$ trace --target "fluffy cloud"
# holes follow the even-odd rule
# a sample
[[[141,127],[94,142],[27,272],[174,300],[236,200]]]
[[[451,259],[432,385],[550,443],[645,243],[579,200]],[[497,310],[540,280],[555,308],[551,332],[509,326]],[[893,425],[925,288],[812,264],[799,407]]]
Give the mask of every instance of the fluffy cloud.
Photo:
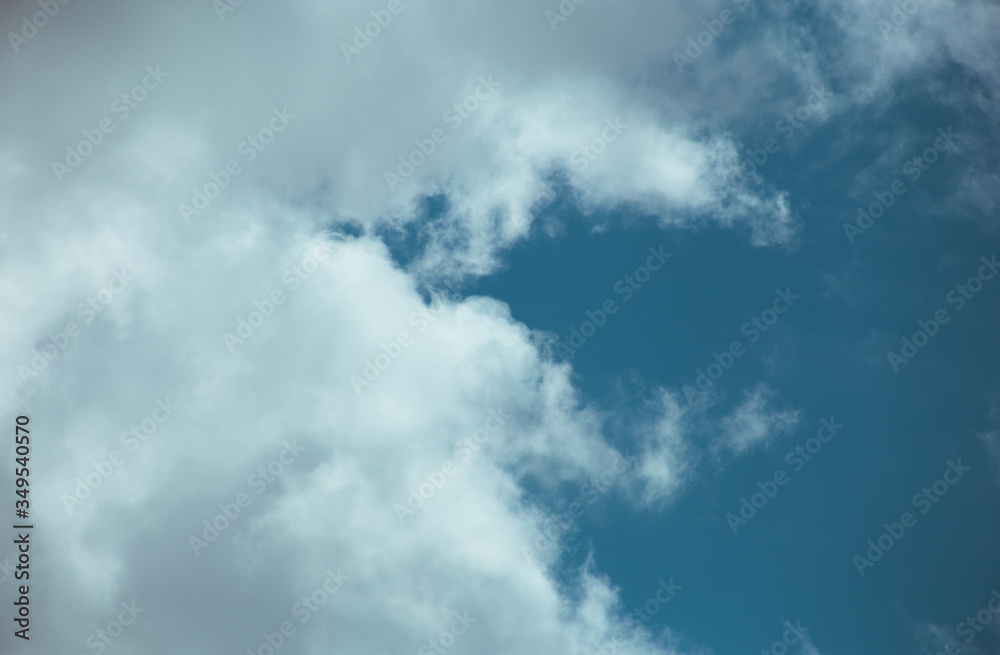
[[[578,606],[558,593],[546,569],[559,555],[525,556],[548,512],[521,489],[525,478],[578,483],[605,470],[617,454],[601,435],[602,418],[576,401],[568,367],[541,360],[526,327],[513,321],[504,305],[488,298],[441,299],[429,308],[379,241],[336,236],[329,244],[264,222],[250,222],[256,233],[234,245],[220,268],[219,242],[207,238],[201,245],[161,243],[135,271],[135,280],[42,371],[21,389],[40,389],[27,404],[38,438],[35,455],[49,464],[36,476],[35,509],[40,530],[59,528],[64,539],[50,545],[37,564],[53,582],[39,582],[39,598],[58,585],[44,615],[61,617],[59,627],[37,637],[49,649],[80,649],[93,628],[113,620],[119,602],[135,600],[144,612],[122,638],[125,643],[166,643],[195,652],[251,648],[292,620],[303,653],[338,648],[383,652],[410,651],[450,630],[452,611],[475,619],[461,638],[463,648],[488,652],[589,652],[622,633],[645,644],[616,620],[615,595],[608,583],[587,573],[584,598]],[[328,602],[302,625],[293,614],[296,602],[322,585],[329,571],[347,578]],[[356,394],[349,379],[382,354],[391,359],[375,380]],[[161,399],[174,408],[166,419],[156,408]],[[647,644],[630,652],[663,652]],[[199,600],[178,604],[178,595]]]
[[[11,213],[35,212],[41,226],[62,222],[57,211],[38,212],[35,198],[56,188],[65,195],[107,186],[141,195],[136,200],[152,213],[148,220],[164,226],[180,224],[179,204],[193,205],[196,193],[233,159],[241,165],[239,176],[193,223],[217,223],[253,189],[288,197],[304,197],[332,218],[368,226],[407,223],[420,217],[420,200],[428,194],[446,193],[449,210],[430,235],[426,270],[483,273],[495,265],[496,249],[527,235],[532,219],[530,207],[544,192],[551,174],[561,172],[585,211],[628,203],[672,226],[708,221],[748,224],[760,244],[787,241],[792,230],[789,208],[780,193],[754,191],[739,176],[734,144],[723,134],[708,135],[681,105],[636,95],[620,77],[640,72],[663,55],[664,43],[681,42],[696,18],[669,7],[581,7],[570,23],[553,34],[537,4],[524,2],[477,8],[473,16],[461,3],[404,3],[404,9],[349,63],[340,50],[383,6],[322,8],[305,2],[279,7],[243,5],[220,20],[201,3],[184,3],[166,8],[68,6],[11,59],[3,74],[6,88],[34,108],[15,132],[5,135],[0,151],[9,171],[5,192]],[[104,119],[114,128],[71,173],[52,173],[52,162],[65,164],[85,130],[96,130]],[[273,109],[286,109],[295,118],[274,140],[257,148],[244,142],[270,124]],[[155,89],[121,100],[146,79],[146,66],[162,72]],[[629,45],[595,57],[593,39]],[[520,47],[510,48],[506,30],[516,30]],[[400,184],[388,184],[386,174],[409,174]],[[104,44],[80,57],[84,41]],[[69,224],[83,231],[92,226],[77,218]],[[607,119],[626,127],[609,133]],[[12,112],[26,109],[7,99]]]
[[[33,513],[40,533],[61,535],[36,551],[40,649],[77,652],[131,600],[144,610],[119,639],[192,653],[255,650],[292,621],[294,652],[409,652],[453,638],[470,653],[591,653],[611,641],[625,654],[675,652],[622,621],[616,588],[590,564],[581,573],[578,597],[568,598],[551,573],[562,552],[534,548],[560,493],[604,474],[622,455],[605,436],[608,419],[579,398],[569,367],[546,359],[502,301],[431,294],[441,280],[491,272],[508,247],[531,234],[534,204],[556,185],[586,214],[624,207],[674,229],[713,224],[747,231],[754,245],[788,244],[797,230],[787,194],[751,182],[740,172],[735,140],[682,91],[664,94],[680,82],[644,85],[720,3],[698,9],[636,2],[582,5],[554,31],[538,3],[409,2],[348,62],[343,49],[386,3],[336,5],[301,0],[279,6],[244,3],[220,15],[212,2],[180,2],[162,6],[67,4],[25,43],[10,41],[0,72],[3,112],[13,126],[0,136],[0,212],[4,215],[0,291],[5,321],[0,329],[0,358],[9,375],[0,380],[5,415],[29,412],[36,432]],[[698,413],[662,390],[632,442],[635,465],[620,488],[622,497],[649,504],[669,499],[681,488],[695,458],[686,436]],[[793,413],[767,411],[768,391],[757,388],[725,423],[727,446],[738,452],[795,423]],[[419,257],[404,271],[376,236],[379,230],[410,227],[421,233]],[[25,2],[4,8],[3,33],[18,32],[37,7]],[[299,624],[302,598],[327,598]],[[426,198],[443,197],[445,210],[429,217]],[[333,595],[318,593],[330,575],[343,580]],[[815,81],[815,66],[796,68],[801,80]]]

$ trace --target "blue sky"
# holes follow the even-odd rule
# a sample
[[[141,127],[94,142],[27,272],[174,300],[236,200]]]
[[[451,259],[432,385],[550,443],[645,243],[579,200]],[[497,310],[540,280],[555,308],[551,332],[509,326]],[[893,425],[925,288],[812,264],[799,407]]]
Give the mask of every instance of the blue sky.
[[[572,360],[582,388],[600,407],[613,412],[656,384],[674,388],[694,383],[694,372],[736,338],[742,323],[771,304],[775,288],[789,287],[803,298],[715,383],[721,411],[739,401],[742,392],[763,381],[779,392],[782,402],[803,412],[798,428],[759,451],[719,468],[707,461],[680,500],[662,514],[629,511],[617,504],[584,519],[579,539],[592,545],[631,608],[652,594],[651,572],[674,577],[686,589],[655,621],[662,627],[685,626],[688,636],[719,644],[719,652],[738,652],[749,644],[769,645],[783,618],[802,619],[829,652],[875,652],[914,643],[913,624],[928,622],[955,625],[991,593],[986,581],[997,578],[997,544],[995,472],[976,433],[990,430],[989,403],[996,384],[996,304],[965,308],[911,364],[894,375],[882,351],[858,345],[873,331],[898,332],[943,303],[948,279],[963,280],[983,242],[944,231],[956,243],[930,262],[956,258],[951,274],[927,276],[914,264],[877,276],[910,300],[886,312],[881,297],[851,302],[831,295],[823,279],[844,257],[826,257],[818,247],[775,253],[747,252],[729,235],[715,234],[669,239],[672,267],[652,279]],[[595,236],[580,228],[517,257],[509,269],[474,288],[508,300],[516,317],[567,338],[568,327],[586,319],[581,309],[613,295],[610,284],[643,258],[645,246],[663,239],[662,231],[617,229]],[[872,572],[860,577],[851,558],[911,506],[911,496],[940,477],[948,461],[960,458],[974,470]],[[791,482],[734,537],[724,518],[779,468],[789,473]],[[832,416],[846,427],[795,474],[785,454],[815,434],[821,419]],[[996,645],[986,637],[974,642],[986,653]],[[725,612],[725,637],[717,633]],[[576,308],[566,296],[584,298]]]
[[[504,298],[518,319],[568,339],[570,326],[577,326],[606,297],[617,297],[612,284],[645,260],[646,248],[663,243],[674,256],[572,359],[580,386],[599,407],[614,412],[655,386],[681,388],[737,338],[748,350],[714,385],[721,413],[740,400],[740,394],[761,381],[778,391],[784,404],[803,413],[796,429],[737,461],[703,465],[688,491],[662,514],[634,513],[611,502],[604,515],[587,516],[578,539],[592,546],[631,608],[651,595],[651,570],[685,583],[685,592],[654,620],[664,628],[686,627],[685,636],[718,644],[719,652],[740,652],[752,644],[768,645],[784,618],[802,619],[825,652],[919,651],[914,626],[927,622],[953,627],[987,601],[998,574],[996,470],[979,435],[995,429],[997,350],[997,307],[991,282],[963,306],[947,293],[976,274],[995,251],[995,239],[984,235],[981,225],[942,220],[927,209],[960,171],[946,160],[919,178],[921,198],[906,194],[856,246],[849,243],[841,228],[858,203],[842,199],[857,171],[871,165],[872,153],[862,145],[816,171],[809,166],[848,125],[833,124],[811,138],[795,156],[776,155],[765,175],[791,190],[808,217],[795,249],[749,250],[738,236],[716,229],[675,235],[635,223],[635,215],[603,214],[596,221],[613,227],[595,234],[590,218],[564,211],[555,216],[565,231],[517,249],[505,270],[480,282],[470,291]],[[912,496],[934,481],[958,458],[973,471],[919,522],[913,533],[871,571],[860,577],[852,558],[904,511],[913,511]],[[894,372],[884,353],[944,306],[953,317],[911,363]],[[792,481],[735,537],[723,517],[781,468]],[[752,346],[739,327],[770,305],[775,289],[789,288],[802,299]],[[846,427],[796,474],[784,455],[816,433],[821,419],[832,416]],[[996,635],[987,631],[972,643],[984,653],[997,649]],[[935,130],[926,129],[919,141],[933,142]],[[954,115],[940,125],[959,123]]]
[[[10,319],[0,331],[2,416],[31,418],[31,590],[14,587],[15,532],[5,527],[0,545],[0,593],[7,607],[23,594],[32,600],[31,640],[0,632],[2,651],[33,653],[365,653],[569,655],[855,655],[1000,653],[1000,393],[998,188],[1000,9],[982,0],[655,3],[649,2],[363,2],[328,7],[300,0],[272,7],[224,0],[141,7],[18,1],[0,9],[2,112],[12,127],[0,135],[0,301]],[[2,466],[0,489],[15,488],[9,467]],[[0,456],[12,462],[16,444],[7,439]]]

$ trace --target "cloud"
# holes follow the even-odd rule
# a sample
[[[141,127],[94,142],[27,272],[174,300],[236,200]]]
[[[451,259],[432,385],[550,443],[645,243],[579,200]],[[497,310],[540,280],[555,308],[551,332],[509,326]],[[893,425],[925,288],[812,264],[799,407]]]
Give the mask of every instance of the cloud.
[[[526,327],[513,321],[506,306],[488,298],[441,299],[425,329],[411,319],[427,308],[409,276],[395,266],[378,240],[333,235],[322,261],[305,264],[322,240],[245,216],[247,236],[219,268],[220,242],[148,244],[133,283],[27,386],[40,389],[24,406],[47,437],[34,447],[49,465],[39,470],[34,505],[40,530],[58,523],[64,538],[50,546],[39,562],[59,584],[43,611],[63,617],[59,627],[37,637],[46,650],[81,648],[87,635],[114,618],[117,604],[135,600],[144,612],[122,637],[123,643],[162,643],[191,652],[216,652],[223,647],[252,648],[291,620],[299,647],[394,652],[413,650],[450,629],[452,612],[467,613],[476,620],[461,637],[463,647],[481,652],[590,652],[625,628],[614,616],[615,594],[605,581],[583,574],[584,596],[577,606],[561,596],[543,564],[523,556],[545,514],[520,486],[526,477],[578,483],[604,470],[616,451],[602,439],[602,418],[578,403],[568,367],[541,360]],[[403,330],[411,333],[410,343],[359,397],[349,379]],[[458,469],[404,524],[393,510],[448,460]],[[304,625],[293,616],[295,602],[324,583],[329,570],[348,579]],[[141,425],[165,396],[178,408],[134,451],[127,446],[130,425]],[[116,450],[126,459],[67,512],[66,501],[88,475],[101,470]],[[481,428],[492,415],[504,422],[477,453],[467,457],[455,445]],[[244,340],[230,349],[222,337],[228,332]],[[630,652],[666,652],[645,644]],[[8,355],[28,352],[6,341]],[[75,312],[71,301],[54,325]],[[250,497],[249,505],[237,511],[240,493]],[[288,444],[302,450],[289,462]]]
[[[592,652],[609,640],[623,639],[622,653],[668,653],[618,619],[615,589],[599,575],[581,571],[581,601],[567,599],[550,573],[561,560],[560,550],[528,558],[561,485],[578,486],[604,473],[619,453],[604,437],[609,417],[580,402],[569,366],[548,361],[537,349],[527,326],[514,321],[506,304],[484,297],[424,299],[413,277],[394,264],[384,244],[374,238],[320,232],[308,212],[287,211],[274,221],[266,205],[205,229],[200,240],[165,230],[97,235],[75,254],[79,269],[57,266],[8,298],[26,318],[2,342],[7,370],[26,365],[72,320],[80,328],[69,344],[19,387],[16,375],[5,383],[5,409],[28,413],[46,437],[34,447],[47,464],[38,474],[33,505],[39,530],[59,524],[62,540],[49,546],[38,562],[59,585],[59,595],[40,582],[45,615],[59,615],[61,627],[37,636],[45,650],[81,648],[90,633],[114,619],[122,602],[135,601],[144,612],[121,638],[124,644],[162,643],[197,654],[225,647],[256,648],[289,620],[297,631],[288,637],[305,649],[412,650],[451,631],[454,611],[476,619],[461,636],[463,645],[478,652]],[[668,499],[681,488],[689,462],[684,413],[675,395],[664,391],[649,410],[654,418],[636,445],[637,466],[619,489],[645,502]],[[347,576],[342,585],[300,625],[295,606],[322,586],[328,575]],[[404,522],[394,508],[429,486],[436,488]],[[121,289],[89,322],[88,298],[103,298],[108,285]],[[134,278],[123,288],[112,282],[123,265]],[[503,419],[502,431],[480,432],[491,416]],[[368,361],[379,370],[368,385],[354,386],[352,376],[368,380]],[[157,424],[161,399],[176,410]],[[469,439],[482,447],[467,455]],[[289,461],[288,447],[302,451]]]
[[[654,417],[644,429],[639,430],[641,454],[636,467],[636,476],[633,482],[633,492],[637,493],[639,502],[648,505],[672,498],[686,480],[697,461],[697,454],[689,443],[689,435],[692,430],[692,418],[700,413],[700,407],[681,406],[677,392],[658,388],[656,397],[647,409]]]
[[[960,648],[963,652],[967,652],[971,655],[979,655],[982,651],[976,644],[966,643],[965,639],[957,635],[955,629],[946,626],[929,623],[925,623],[916,628],[915,638],[922,650],[937,652],[952,649]]]
[[[990,402],[990,409],[988,415],[988,420],[994,425],[993,429],[982,432],[976,434],[983,443],[993,460],[998,480],[1000,480],[1000,427],[996,427],[1000,424],[1000,400],[992,399]]]
[[[847,47],[838,50],[847,73],[866,77],[877,93],[885,93],[904,78],[936,69],[951,63],[966,67],[994,90],[1000,87],[1000,75],[987,62],[998,54],[998,45],[993,37],[1000,20],[1000,12],[995,4],[978,0],[956,3],[939,0],[922,0],[883,6],[852,0],[837,2],[827,0],[819,5],[826,16],[833,18]]]
[[[772,409],[769,405],[776,395],[775,391],[765,384],[761,383],[752,390],[744,393],[742,402],[733,410],[732,414],[721,420],[721,434],[715,442],[714,449],[726,448],[734,454],[738,455],[758,446],[769,444],[774,438],[790,432],[799,422],[799,410],[785,409]]]
[[[798,652],[802,655],[821,655],[820,651],[813,643],[808,635],[804,635],[797,646]]]
[[[953,193],[941,203],[940,215],[965,217],[974,212],[984,219],[987,226],[995,227],[993,208],[998,201],[996,180],[999,168],[994,147],[1000,115],[1000,73],[992,64],[1000,55],[1000,45],[995,37],[1000,25],[1000,6],[984,0],[970,0],[958,3],[941,0],[911,0],[884,5],[868,3],[857,0],[827,0],[816,5],[822,16],[839,30],[838,38],[826,48],[831,54],[825,63],[824,76],[851,90],[854,103],[884,113],[897,98],[918,95],[949,111],[956,123],[960,122],[978,135],[978,139],[963,139]],[[941,84],[942,76],[955,83]]]
[[[667,6],[620,11],[598,5],[580,9],[570,25],[553,35],[536,3],[520,2],[479,7],[474,17],[460,3],[410,4],[349,64],[340,48],[384,6],[319,7],[306,1],[280,7],[243,6],[220,21],[202,2],[162,8],[69,6],[15,56],[3,75],[9,97],[29,98],[34,113],[0,142],[0,161],[6,162],[8,207],[12,212],[36,211],[34,199],[54,188],[63,196],[112,187],[152,213],[147,219],[163,226],[181,223],[179,204],[193,205],[196,194],[234,159],[242,170],[194,221],[193,231],[238,210],[249,191],[306,199],[332,219],[372,227],[417,221],[422,197],[445,193],[448,210],[429,232],[423,271],[484,273],[496,265],[496,251],[527,235],[533,218],[528,209],[545,192],[547,175],[561,170],[584,211],[605,211],[625,203],[676,227],[710,222],[751,227],[755,244],[783,243],[795,229],[785,196],[753,190],[742,180],[733,143],[724,133],[707,134],[681,105],[665,111],[618,80],[622,69],[640,69],[656,60],[665,38],[683,41],[682,29],[696,19]],[[58,183],[52,162],[65,164],[78,142],[107,119],[113,130]],[[163,80],[123,117],[121,97],[146,81],[147,66],[163,72]],[[269,125],[275,108],[295,117],[271,142],[247,143]],[[594,58],[591,45],[598,32],[603,42],[629,43],[611,57]],[[613,142],[599,145],[610,119],[624,125]],[[573,154],[592,145],[601,151],[583,168]],[[80,57],[83,34],[105,45]],[[62,223],[60,212],[40,212],[40,226]],[[73,107],[53,101],[58,88],[73,93]],[[512,50],[503,29],[517,30],[520,46]],[[385,174],[408,174],[390,190]],[[68,226],[84,232],[90,222],[76,218]],[[10,111],[24,110],[8,98]],[[185,33],[183,46],[171,35]]]
[[[0,135],[0,212],[3,216],[0,310],[19,319],[0,326],[1,404],[7,415],[28,412],[40,434],[33,511],[38,530],[61,534],[38,552],[37,610],[50,627],[35,637],[44,652],[74,651],[132,600],[144,610],[120,638],[122,647],[152,644],[193,654],[255,648],[278,635],[304,652],[414,652],[433,640],[457,639],[470,653],[590,653],[619,636],[622,653],[672,653],[620,619],[616,588],[592,567],[581,570],[577,598],[565,593],[553,574],[562,551],[540,559],[525,558],[562,488],[586,483],[622,454],[606,437],[609,418],[581,399],[569,366],[546,359],[504,303],[487,297],[428,297],[428,284],[495,271],[506,249],[532,234],[535,203],[556,184],[583,214],[632,213],[671,229],[711,226],[744,231],[755,246],[790,244],[799,229],[788,194],[746,179],[732,134],[701,109],[746,90],[757,77],[707,100],[650,83],[711,8],[642,3],[586,3],[554,31],[538,3],[409,2],[347,61],[345,49],[388,3],[330,4],[301,0],[280,5],[243,3],[219,15],[216,3],[180,2],[165,6],[63,4],[46,26],[4,55],[0,105],[13,128]],[[637,465],[621,496],[645,505],[676,495],[697,458],[687,438],[700,419],[670,391],[660,391],[633,443]],[[770,409],[773,392],[761,385],[723,423],[723,447],[742,453],[795,425],[797,412]],[[375,235],[396,228],[416,230],[421,247],[404,270]],[[2,32],[21,32],[35,4],[5,6]],[[424,502],[406,521],[394,509],[415,493]],[[501,429],[475,441],[492,413],[505,418]],[[803,84],[821,75],[809,61],[794,70]],[[319,591],[331,575],[344,578],[336,593]],[[295,610],[322,596],[303,624]],[[424,202],[441,197],[444,210],[430,217]],[[154,418],[167,400],[178,407],[165,421]]]

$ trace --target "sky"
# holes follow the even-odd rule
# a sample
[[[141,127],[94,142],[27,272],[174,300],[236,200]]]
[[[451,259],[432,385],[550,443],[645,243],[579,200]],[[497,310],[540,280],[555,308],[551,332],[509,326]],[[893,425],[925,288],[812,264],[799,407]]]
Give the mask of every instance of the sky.
[[[739,655],[995,654],[1000,651],[1000,288],[1000,68],[1000,5],[985,0],[640,2],[636,0],[287,2],[278,5],[230,0],[141,4],[22,0],[0,6],[0,308],[0,409],[8,436],[0,442],[2,653],[148,654]],[[28,567],[23,562],[24,520],[31,523]],[[27,605],[30,629],[14,620]]]

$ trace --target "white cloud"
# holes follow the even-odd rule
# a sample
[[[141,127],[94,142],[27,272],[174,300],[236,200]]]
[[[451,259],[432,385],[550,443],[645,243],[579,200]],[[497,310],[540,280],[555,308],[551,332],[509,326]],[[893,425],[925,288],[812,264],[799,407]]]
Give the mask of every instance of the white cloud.
[[[994,3],[975,0],[957,3],[940,0],[915,0],[911,2],[879,5],[853,0],[838,2],[828,0],[820,4],[825,13],[835,19],[846,42],[842,51],[844,64],[849,63],[851,74],[865,77],[877,92],[887,92],[904,77],[929,71],[951,62],[959,64],[974,72],[982,81],[996,90],[1000,84],[1000,75],[990,63],[998,54],[998,45],[994,37],[1000,18],[1000,11]]]
[[[783,409],[772,409],[769,405],[776,395],[775,391],[765,384],[760,384],[751,391],[744,393],[743,401],[734,409],[732,414],[721,420],[721,434],[714,444],[716,448],[726,448],[735,454],[741,454],[757,446],[769,444],[773,439],[789,432],[798,424],[799,410]]]
[[[305,652],[412,652],[447,629],[454,611],[477,617],[460,643],[472,653],[591,653],[619,633],[627,635],[621,653],[669,653],[618,620],[617,591],[591,568],[582,572],[582,601],[568,599],[543,565],[522,556],[547,515],[525,492],[525,481],[542,482],[542,497],[601,473],[618,452],[604,437],[607,418],[580,400],[569,369],[540,356],[526,327],[494,298],[438,299],[435,320],[422,331],[410,317],[426,310],[417,282],[493,270],[504,249],[530,233],[529,207],[544,193],[548,175],[562,176],[585,213],[627,205],[672,228],[713,224],[748,230],[755,245],[789,243],[796,230],[787,194],[748,185],[739,173],[735,144],[681,96],[667,99],[638,86],[700,22],[706,9],[643,3],[587,3],[553,33],[538,3],[413,2],[349,65],[339,47],[383,2],[333,5],[304,1],[279,5],[244,3],[221,22],[208,2],[180,2],[162,6],[69,4],[0,68],[6,128],[0,137],[0,213],[3,217],[0,310],[19,319],[0,326],[0,361],[9,374],[0,380],[5,415],[30,411],[38,437],[33,512],[39,531],[61,535],[37,553],[39,613],[48,623],[35,642],[46,652],[81,650],[88,635],[115,617],[119,603],[135,599],[145,613],[120,639],[195,654],[255,648],[333,568],[350,578],[293,638]],[[637,475],[623,489],[643,503],[667,500],[681,487],[693,456],[685,443],[685,411],[664,391],[638,449]],[[454,455],[453,444],[481,426],[490,410],[501,410],[510,421],[402,526],[392,507]],[[68,517],[63,498],[123,444],[122,436],[167,395],[181,407]],[[449,207],[411,271],[401,270],[372,232],[421,220],[418,201],[444,193]],[[795,413],[767,411],[768,391],[757,388],[726,423],[728,447],[742,451],[795,423]],[[439,127],[449,134],[406,183],[391,192],[383,175]],[[254,501],[196,558],[187,540],[243,492]],[[350,381],[404,329],[413,340],[359,397]],[[240,168],[205,211],[186,224],[178,210],[234,159]],[[296,438],[306,450],[258,495],[247,479]],[[51,167],[107,118],[114,126],[61,183]],[[502,86],[454,130],[444,114],[492,74]],[[80,331],[23,385],[17,372],[73,321]],[[168,76],[123,118],[113,107],[144,78],[146,67],[160,66]],[[603,135],[608,118],[627,126],[586,169],[573,163],[573,152]],[[88,324],[81,304],[100,295],[123,266],[136,276]],[[333,224],[361,226],[362,236],[336,236],[326,260],[306,272],[305,259]],[[285,107],[295,118],[250,159],[243,144]],[[6,7],[2,31],[16,30],[33,5]],[[263,311],[275,290],[282,291],[281,304]]]
[[[281,280],[316,244],[302,235],[245,217],[248,236],[219,264],[219,242],[160,242],[140,267],[134,286],[106,310],[117,318],[101,316],[30,384],[41,390],[27,405],[39,434],[34,453],[48,465],[38,471],[34,493],[37,526],[63,534],[37,562],[63,590],[43,610],[61,617],[60,628],[37,637],[47,650],[82,648],[84,639],[119,602],[135,599],[146,611],[122,639],[212,653],[223,647],[255,648],[264,631],[276,632],[298,598],[321,584],[329,568],[350,578],[294,638],[308,651],[333,648],[377,652],[412,651],[447,628],[451,611],[467,612],[477,619],[461,642],[476,652],[590,652],[620,629],[609,584],[586,574],[584,603],[576,607],[560,594],[543,567],[522,555],[543,515],[527,503],[518,481],[525,475],[577,482],[602,471],[614,451],[601,438],[602,419],[577,403],[567,367],[541,361],[526,327],[513,322],[505,305],[486,298],[444,302],[433,323],[419,334],[407,319],[424,305],[408,276],[393,266],[380,242],[345,237],[333,242],[329,257],[296,289]],[[452,445],[481,426],[494,408],[506,425],[402,526],[392,508],[446,459],[458,460]],[[358,398],[348,378],[402,328],[411,330],[414,341]],[[124,451],[125,462],[67,517],[63,496],[114,450]],[[149,415],[156,399],[167,396],[181,407],[134,453],[124,447],[120,435]],[[253,501],[197,558],[188,542],[243,492]],[[276,288],[285,298],[232,354],[221,339],[253,311]],[[247,477],[279,456],[283,442],[295,439],[305,450],[258,494]],[[116,323],[127,326],[123,338],[115,339]],[[6,341],[7,354],[26,352]],[[664,652],[648,645],[630,652]]]
[[[645,504],[653,504],[673,497],[690,473],[697,460],[697,456],[687,441],[687,435],[692,429],[690,414],[699,415],[702,407],[681,406],[677,393],[659,388],[658,395],[649,410],[654,417],[646,428],[639,431],[643,440],[641,456],[637,464],[637,475],[632,487],[638,489],[639,500]]]
[[[426,257],[439,276],[447,258],[458,269],[481,273],[495,265],[495,250],[525,235],[532,220],[527,210],[543,191],[542,175],[564,168],[585,210],[631,203],[673,225],[713,221],[751,224],[758,244],[781,242],[789,237],[792,216],[780,194],[754,192],[740,180],[733,144],[722,134],[709,137],[680,104],[664,109],[619,81],[621,72],[646,68],[662,56],[663,42],[683,41],[683,31],[699,17],[665,6],[583,7],[563,29],[553,35],[536,3],[521,2],[478,7],[473,16],[461,3],[411,4],[351,63],[346,63],[338,45],[370,17],[367,7],[321,7],[302,2],[281,7],[243,5],[222,23],[201,3],[172,5],[169,11],[160,8],[70,6],[14,58],[2,74],[10,112],[25,111],[10,98],[30,100],[32,113],[0,141],[0,150],[12,173],[5,186],[10,212],[33,211],[35,198],[59,188],[62,195],[108,186],[133,193],[152,214],[147,220],[165,226],[179,223],[178,208],[232,158],[241,161],[241,173],[195,222],[194,231],[239,206],[248,186],[318,204],[329,217],[372,225],[413,221],[416,201],[428,193],[448,193],[450,210]],[[59,185],[50,164],[106,118],[116,129]],[[249,163],[241,160],[238,145],[269,123],[273,108],[286,108],[296,118]],[[439,129],[446,137],[404,183],[391,192],[383,176]],[[584,171],[569,163],[573,152],[600,136],[607,118],[619,119],[629,127]],[[111,108],[116,99],[142,80],[147,66],[159,66],[167,76],[123,121]],[[482,87],[481,77],[500,85],[459,122],[452,108]],[[595,58],[596,39],[628,45]],[[62,223],[57,212],[36,212],[39,227]],[[82,33],[105,47],[82,49]],[[511,48],[505,29],[517,31],[519,47]],[[85,231],[88,222],[77,219],[68,224]],[[73,94],[71,108],[60,94]]]

